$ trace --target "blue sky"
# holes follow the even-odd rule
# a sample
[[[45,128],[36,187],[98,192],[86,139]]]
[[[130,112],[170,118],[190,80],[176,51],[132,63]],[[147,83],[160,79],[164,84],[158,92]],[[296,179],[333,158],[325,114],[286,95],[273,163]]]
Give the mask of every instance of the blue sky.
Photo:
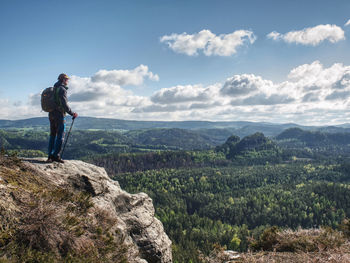
[[[189,1],[152,0],[126,1],[45,1],[3,0],[0,9],[0,94],[1,110],[0,119],[13,119],[46,115],[40,111],[39,95],[42,90],[54,83],[59,73],[64,72],[72,76],[69,93],[72,109],[85,116],[146,120],[239,120],[285,122],[294,122],[304,124],[333,124],[350,122],[348,94],[350,90],[350,25],[346,25],[350,18],[350,1],[209,1],[205,0]],[[276,32],[275,38],[267,35]]]

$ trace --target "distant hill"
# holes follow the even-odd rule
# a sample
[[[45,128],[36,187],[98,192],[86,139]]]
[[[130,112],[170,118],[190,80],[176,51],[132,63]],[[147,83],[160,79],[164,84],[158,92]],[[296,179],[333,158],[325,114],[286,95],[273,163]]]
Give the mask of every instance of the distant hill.
[[[238,121],[236,122],[220,122],[198,121],[139,121],[129,120],[111,119],[105,118],[83,117],[79,117],[74,124],[77,129],[110,129],[133,130],[143,129],[160,128],[170,128],[193,129],[227,128],[240,128],[253,123],[251,122]],[[0,120],[0,128],[23,128],[48,127],[48,117],[39,117],[37,118],[33,118],[21,120]],[[68,124],[70,122],[70,118],[68,116],[67,120]]]
[[[175,128],[169,129],[162,128],[160,129],[138,130],[134,131],[130,131],[124,134],[127,137],[133,141],[137,144],[146,145],[150,145],[159,146],[163,145],[172,147],[178,149],[196,150],[207,149],[216,145],[211,141],[209,136],[206,136],[195,131],[188,130]]]
[[[291,128],[284,131],[275,138],[278,140],[286,140],[298,142],[310,147],[317,146],[322,146],[339,145],[346,146],[350,144],[350,133],[344,132],[340,133],[340,132],[337,133],[321,132],[325,130],[324,128],[322,131],[309,131],[303,130],[299,128]]]
[[[116,130],[91,130],[73,129],[67,144],[67,151],[65,151],[65,158],[81,158],[85,156],[91,156],[98,154],[132,152],[139,152],[159,150],[200,150],[209,149],[221,144],[232,134],[229,130],[218,129],[188,130],[176,128],[156,128],[154,129],[132,130],[123,132]],[[0,146],[7,150],[16,151],[22,156],[45,156],[47,149],[49,134],[48,130],[26,129],[0,129]],[[27,152],[31,150],[36,152]]]
[[[211,144],[216,145],[214,146],[219,145],[225,142],[229,136],[230,137],[234,132],[234,130],[232,129],[198,129],[194,131],[196,132],[202,136],[206,137],[204,138],[209,138]]]
[[[242,139],[234,135],[230,136],[224,144],[215,148],[217,152],[223,152],[226,156],[226,158],[232,160],[247,163],[254,163],[277,162],[281,160],[281,149],[270,139],[264,136],[264,134],[257,132],[257,133],[247,136]]]
[[[199,130],[202,135],[208,134],[212,139],[214,134],[216,145],[224,142],[229,135],[234,134],[242,137],[260,132],[269,137],[273,137],[278,135],[288,128],[300,128],[304,130],[315,131],[320,131],[330,133],[335,133],[350,132],[350,124],[346,124],[335,126],[303,126],[292,123],[281,124],[262,122],[234,121],[219,122],[203,121],[145,121],[125,120],[105,118],[83,117],[79,117],[75,122],[74,129],[87,130],[115,130],[124,131],[148,129],[165,128],[169,129],[174,128],[190,130]],[[0,120],[0,129],[23,128],[28,128],[44,130],[48,130],[49,122],[47,117],[37,117],[39,118],[34,118],[19,120]],[[67,116],[67,125],[70,125],[71,118]]]
[[[49,125],[49,121],[48,118],[44,117],[36,117],[38,118],[34,118],[19,120],[0,120],[0,128],[27,128],[42,127],[46,127]]]
[[[235,145],[235,149],[236,153],[241,153],[245,151],[255,151],[268,150],[276,148],[276,147],[275,143],[268,138],[263,135],[265,134],[260,133],[256,133],[249,136],[244,137],[243,139],[236,144]]]

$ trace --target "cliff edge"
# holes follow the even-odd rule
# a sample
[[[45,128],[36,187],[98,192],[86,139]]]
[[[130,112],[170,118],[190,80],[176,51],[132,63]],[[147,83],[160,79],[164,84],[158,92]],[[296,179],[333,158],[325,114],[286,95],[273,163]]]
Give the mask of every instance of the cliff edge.
[[[117,181],[111,180],[104,169],[84,162],[75,160],[67,161],[63,164],[53,163],[45,163],[45,159],[40,158],[20,160],[15,158],[1,157],[0,168],[0,207],[1,231],[0,240],[0,259],[14,259],[13,253],[18,253],[17,257],[28,257],[19,247],[25,248],[27,254],[35,255],[65,261],[69,258],[87,257],[81,261],[92,262],[172,262],[171,242],[164,231],[162,223],[155,216],[155,212],[151,198],[146,193],[130,194],[122,190]]]

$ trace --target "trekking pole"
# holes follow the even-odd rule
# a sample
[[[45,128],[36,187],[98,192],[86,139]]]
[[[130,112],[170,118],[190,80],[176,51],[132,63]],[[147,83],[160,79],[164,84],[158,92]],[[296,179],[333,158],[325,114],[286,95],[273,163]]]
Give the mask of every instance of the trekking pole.
[[[61,157],[62,158],[64,150],[68,140],[70,134],[74,123],[75,118],[73,118],[72,121],[70,128],[65,141],[64,144],[63,148],[60,155]]]

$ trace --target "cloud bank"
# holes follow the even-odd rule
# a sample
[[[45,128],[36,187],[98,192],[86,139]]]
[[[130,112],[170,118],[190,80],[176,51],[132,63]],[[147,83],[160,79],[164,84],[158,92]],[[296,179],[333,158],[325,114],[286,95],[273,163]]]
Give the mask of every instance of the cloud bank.
[[[159,81],[159,76],[150,71],[146,65],[140,65],[132,70],[100,70],[90,77],[71,76],[69,84],[68,97],[70,107],[81,115],[101,117],[128,118],[130,111],[136,107],[144,106],[151,103],[149,98],[137,95],[130,89],[126,89],[127,86],[143,86],[146,80]],[[15,116],[18,118],[24,118],[33,117],[33,113],[37,116],[39,115],[44,116],[48,114],[41,111],[40,100],[40,93],[30,94],[28,100],[27,104],[23,104],[16,103],[20,106],[9,105],[10,101],[5,101],[1,104],[6,105],[6,109],[0,116],[7,119],[11,116]]]
[[[170,35],[165,35],[160,38],[160,42],[167,44],[169,48],[178,53],[185,54],[191,56],[198,55],[198,52],[201,51],[207,56],[230,56],[237,53],[237,48],[246,44],[251,44],[255,42],[256,38],[252,31],[244,30],[238,30],[232,33],[228,34],[222,34],[217,36],[209,30],[203,30],[199,32],[194,34],[189,34],[185,33],[179,34],[174,33]]]
[[[320,25],[313,27],[306,28],[302,30],[298,31],[293,31],[283,34],[274,31],[268,34],[266,37],[276,41],[280,40],[284,41],[288,43],[294,43],[298,44],[315,46],[327,40],[332,43],[335,43],[341,40],[345,39],[344,31],[339,26],[333,25],[325,24],[327,25]]]
[[[345,66],[339,62],[327,68],[318,61],[312,63],[301,65],[291,70],[286,81],[277,83],[252,74],[235,75],[228,78],[223,82],[214,84],[209,86],[197,85],[176,86],[162,89],[154,93],[150,98],[151,104],[135,108],[132,112],[146,116],[154,115],[155,116],[167,114],[168,117],[178,120],[193,119],[216,120],[241,120],[304,123],[302,124],[342,123],[350,121],[347,110],[350,105],[350,66]]]
[[[156,81],[160,78],[150,71],[147,66],[142,65],[131,70],[101,70],[89,77],[72,76],[68,93],[70,106],[81,115],[86,116],[141,120],[192,120],[235,121],[240,120],[278,122],[294,122],[302,124],[334,124],[350,122],[350,115],[348,111],[350,104],[350,67],[339,63],[326,67],[319,61],[315,61],[309,64],[300,65],[292,69],[283,82],[275,82],[253,74],[246,74],[234,75],[221,82],[206,86],[201,84],[178,85],[158,90],[150,96],[139,96],[125,86],[132,85],[145,85],[145,81]],[[27,103],[0,99],[0,118],[8,119],[10,115],[25,118],[41,115],[45,117],[46,113],[40,113],[40,93],[29,95]]]

